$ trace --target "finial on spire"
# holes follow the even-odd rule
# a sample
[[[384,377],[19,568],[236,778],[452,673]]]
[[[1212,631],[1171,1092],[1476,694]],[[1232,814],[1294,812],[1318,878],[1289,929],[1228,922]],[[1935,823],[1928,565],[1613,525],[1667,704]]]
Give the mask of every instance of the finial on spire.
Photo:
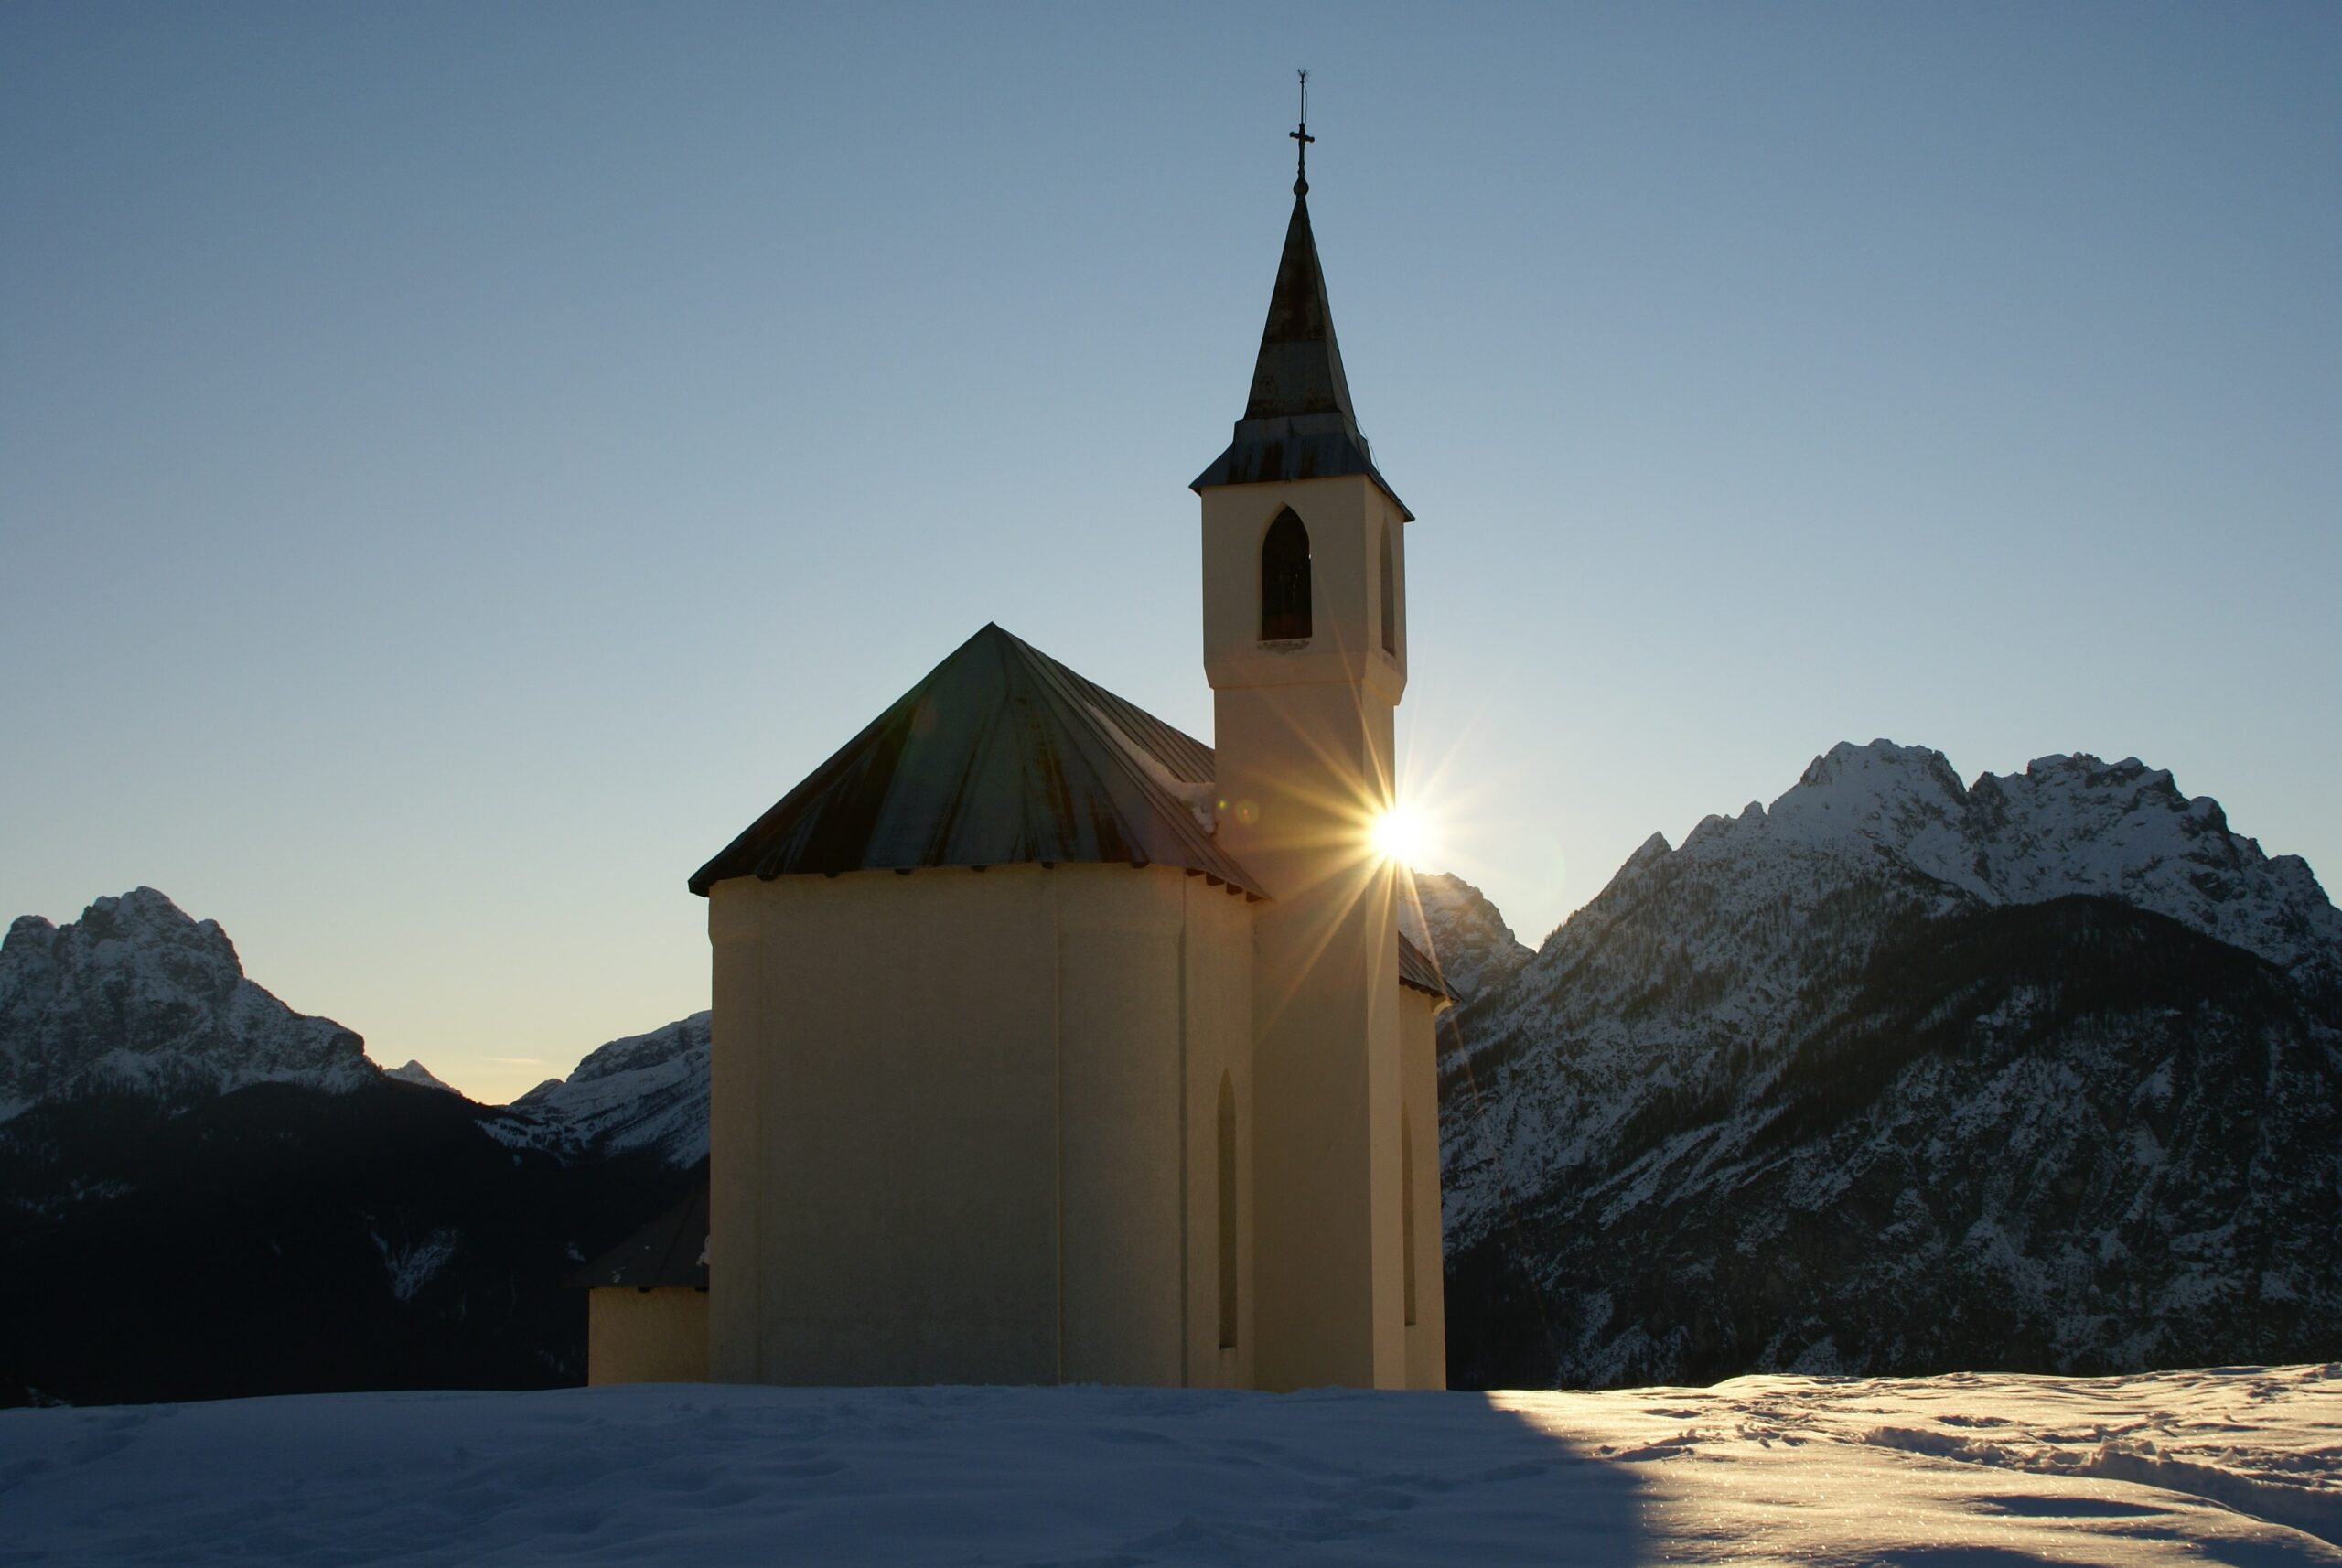
[[[1300,95],[1300,119],[1297,130],[1288,135],[1297,143],[1297,176],[1293,188],[1296,197],[1305,197],[1308,188],[1305,174],[1306,147],[1316,139],[1306,133],[1306,86],[1309,73],[1305,68],[1298,70]]]

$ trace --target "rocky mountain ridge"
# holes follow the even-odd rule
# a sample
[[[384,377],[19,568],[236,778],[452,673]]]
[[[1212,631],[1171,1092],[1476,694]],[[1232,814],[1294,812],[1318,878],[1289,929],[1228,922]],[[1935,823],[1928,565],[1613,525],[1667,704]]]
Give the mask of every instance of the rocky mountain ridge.
[[[1496,907],[1477,887],[1450,873],[1411,872],[1412,893],[1402,889],[1398,916],[1402,929],[1424,953],[1433,955],[1450,988],[1468,1000],[1509,977],[1534,957],[1532,950],[1520,943]]]
[[[60,928],[36,915],[15,918],[0,949],[0,1122],[42,1101],[119,1090],[179,1101],[264,1082],[305,1083],[334,1093],[355,1089],[379,1076],[359,1036],[331,1020],[297,1014],[244,975],[232,943],[215,920],[192,920],[153,887],[139,887],[124,896],[97,898],[78,920]]]
[[[1817,759],[1768,811],[1753,803],[1737,818],[1710,817],[1687,836],[1684,854],[1723,853],[1722,842],[1747,832],[1822,851],[1858,854],[1864,847],[1986,902],[2024,905],[2079,893],[2114,897],[2266,958],[2314,988],[2342,982],[2342,918],[2301,856],[2266,856],[2256,840],[2232,832],[2217,800],[2180,792],[2169,773],[2129,757],[2110,765],[2084,753],[2037,758],[2022,774],[1982,775],[1965,789],[1941,752],[1880,740],[1864,747],[1842,743]]]
[[[1677,850],[1655,836],[1535,956],[1449,1016],[1443,1055],[1443,1152],[1452,1318],[1471,1381],[1694,1380],[1759,1369],[1910,1372],[1956,1365],[2093,1370],[2335,1352],[2342,1286],[2342,1011],[2335,1002],[2342,923],[2306,865],[2232,833],[2216,802],[2185,798],[2161,771],[2074,755],[1963,788],[1940,753],[1880,742],[1832,748],[1774,804],[1703,822]]]
[[[704,1010],[652,1031],[613,1040],[588,1054],[566,1079],[550,1079],[513,1101],[510,1117],[495,1124],[515,1139],[564,1153],[651,1151],[669,1165],[688,1166],[705,1157],[708,1144],[710,1013]]]

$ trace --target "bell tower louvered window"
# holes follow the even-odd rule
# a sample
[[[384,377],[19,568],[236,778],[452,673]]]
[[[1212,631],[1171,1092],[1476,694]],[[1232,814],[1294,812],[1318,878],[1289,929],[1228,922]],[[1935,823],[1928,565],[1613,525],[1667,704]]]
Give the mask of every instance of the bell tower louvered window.
[[[1304,640],[1312,636],[1312,605],[1310,544],[1307,531],[1299,517],[1289,508],[1282,511],[1267,530],[1261,552],[1261,641]]]

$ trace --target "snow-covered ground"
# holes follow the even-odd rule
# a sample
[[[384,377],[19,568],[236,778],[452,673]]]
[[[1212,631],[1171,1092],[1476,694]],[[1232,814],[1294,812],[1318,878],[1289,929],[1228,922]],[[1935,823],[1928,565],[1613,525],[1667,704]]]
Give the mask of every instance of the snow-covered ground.
[[[1970,1375],[1896,1381],[1756,1376],[1708,1389],[1476,1395],[1317,1391],[1281,1396],[1088,1388],[814,1391],[676,1385],[547,1392],[312,1396],[199,1405],[0,1412],[0,1563],[1311,1563],[1542,1564],[1704,1562],[1980,1565],[2342,1563],[2342,1365],[2167,1373],[2109,1380]]]

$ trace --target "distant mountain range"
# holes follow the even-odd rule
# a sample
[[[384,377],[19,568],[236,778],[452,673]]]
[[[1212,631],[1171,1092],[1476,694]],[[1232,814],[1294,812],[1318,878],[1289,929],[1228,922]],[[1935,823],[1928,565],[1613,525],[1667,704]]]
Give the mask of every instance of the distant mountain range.
[[[1443,1123],[1451,1363],[1459,1380],[1485,1383],[1702,1381],[1756,1369],[1914,1374],[1954,1369],[2087,1371],[2342,1357],[2342,920],[2304,863],[2232,832],[2219,807],[2137,761],[2057,756],[1964,787],[1940,753],[1884,743],[1834,747],[1773,804],[1702,822],[1679,849],[1651,838],[1603,891],[1529,956],[1468,886],[1423,878],[1426,910],[1456,968],[1487,977],[1444,1032]]]
[[[177,1109],[255,1084],[274,1083],[342,1095],[388,1080],[455,1092],[418,1060],[387,1070],[365,1057],[361,1036],[331,1020],[295,1013],[244,974],[232,943],[215,920],[194,920],[154,887],[141,887],[118,897],[101,897],[64,928],[35,915],[16,918],[0,946],[0,1124],[38,1104],[124,1096]],[[573,1158],[648,1149],[671,1165],[688,1165],[706,1155],[708,1017],[703,1011],[646,1035],[614,1040],[590,1052],[567,1079],[550,1079],[482,1122],[503,1143]]]
[[[1746,1371],[2100,1370],[2342,1356],[2342,920],[2304,864],[2233,833],[2218,806],[2136,762],[2060,756],[1964,787],[1939,753],[1884,743],[1834,747],[1773,804],[1704,821],[1678,849],[1650,839],[1597,897],[1532,952],[1468,883],[1423,874],[1406,920],[1466,997],[1441,1035],[1451,1376],[1461,1385],[1701,1381]],[[582,1376],[583,1302],[564,1278],[699,1181],[706,1151],[708,1014],[610,1042],[507,1107],[475,1105],[414,1062],[385,1071],[340,1025],[295,1014],[244,975],[226,934],[145,888],[94,903],[71,925],[20,918],[0,947],[0,1398],[145,1399],[357,1387],[540,1386]]]
[[[154,888],[94,901],[76,923],[17,918],[0,948],[0,1402],[151,1400],[351,1388],[550,1385],[583,1378],[585,1300],[564,1282],[578,1265],[683,1196],[706,1152],[707,1014],[596,1048],[574,1071],[501,1108],[474,1104],[415,1062],[387,1071],[365,1058],[359,1036],[330,1020],[297,1015],[243,974],[232,944],[215,922],[193,920]]]

